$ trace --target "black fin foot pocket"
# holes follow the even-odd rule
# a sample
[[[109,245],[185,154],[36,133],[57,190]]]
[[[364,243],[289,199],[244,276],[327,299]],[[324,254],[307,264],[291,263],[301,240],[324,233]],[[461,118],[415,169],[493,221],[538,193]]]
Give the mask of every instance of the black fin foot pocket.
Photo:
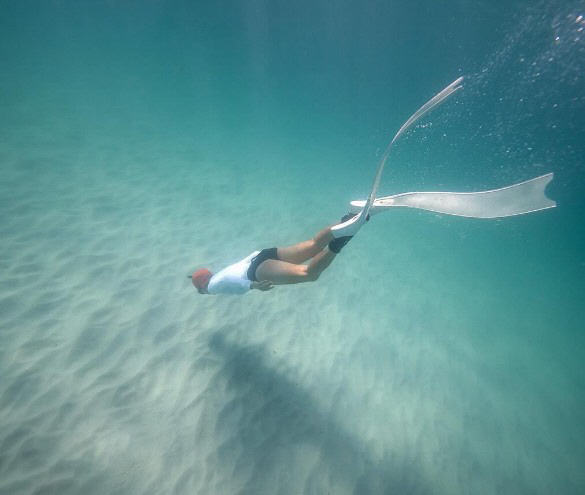
[[[342,236],[344,237],[336,238],[329,242],[328,246],[330,250],[331,251],[337,254],[339,254],[342,248],[350,241],[353,236]]]

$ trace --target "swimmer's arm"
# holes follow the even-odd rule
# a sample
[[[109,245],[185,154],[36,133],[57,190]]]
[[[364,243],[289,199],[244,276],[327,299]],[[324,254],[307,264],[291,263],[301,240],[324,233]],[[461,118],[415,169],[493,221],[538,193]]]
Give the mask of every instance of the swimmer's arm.
[[[250,289],[255,289],[263,291],[267,291],[273,289],[273,286],[274,287],[270,281],[261,281],[259,282],[251,282],[250,287]]]

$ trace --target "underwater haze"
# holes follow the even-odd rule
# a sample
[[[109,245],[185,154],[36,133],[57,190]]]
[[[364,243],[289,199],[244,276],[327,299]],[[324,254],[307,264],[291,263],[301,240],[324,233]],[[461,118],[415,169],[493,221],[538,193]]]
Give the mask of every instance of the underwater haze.
[[[272,494],[577,495],[585,492],[585,4],[582,0],[492,2],[482,0],[352,1],[0,0],[0,495]],[[398,208],[371,218],[317,282],[236,296],[200,296],[185,275],[204,265],[216,271],[258,249],[293,244],[338,221],[353,200],[366,198],[383,151],[399,128],[424,102],[462,75],[464,88],[423,118],[396,143],[385,166],[379,197],[410,191],[479,191],[499,188],[554,172],[546,194],[558,204],[554,209],[501,219],[472,219]]]

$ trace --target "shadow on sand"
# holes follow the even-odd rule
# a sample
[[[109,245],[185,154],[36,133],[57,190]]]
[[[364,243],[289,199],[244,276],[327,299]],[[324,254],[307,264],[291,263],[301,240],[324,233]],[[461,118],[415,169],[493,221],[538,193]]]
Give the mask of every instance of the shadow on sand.
[[[343,492],[363,495],[376,494],[430,494],[431,490],[420,472],[413,466],[417,462],[386,453],[376,459],[369,453],[367,445],[331,417],[312,395],[270,365],[269,351],[262,346],[244,345],[234,342],[218,332],[211,336],[208,347],[223,361],[217,385],[237,391],[238,403],[224,406],[217,418],[216,431],[234,438],[234,445],[244,445],[243,455],[248,466],[246,473],[247,480],[240,493],[291,493],[290,489],[303,487],[303,493],[327,493],[329,487],[334,494],[340,487]],[[303,470],[304,482],[296,479],[298,469],[294,464],[299,458],[290,453],[295,452],[310,452],[314,459],[302,458],[303,466],[312,463],[308,476]],[[238,455],[234,451],[225,455]],[[311,447],[303,450],[303,446]]]

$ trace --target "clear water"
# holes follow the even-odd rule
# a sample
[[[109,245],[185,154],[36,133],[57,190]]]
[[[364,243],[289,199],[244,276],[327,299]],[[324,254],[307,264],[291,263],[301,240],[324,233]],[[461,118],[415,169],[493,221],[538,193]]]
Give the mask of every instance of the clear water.
[[[0,424],[0,494],[205,494],[378,493],[577,494],[585,490],[584,284],[585,268],[585,3],[578,1],[489,3],[448,0],[437,2],[225,2],[149,1],[0,2]],[[417,190],[473,191],[500,187],[552,171],[556,176],[547,193],[559,203],[557,209],[514,218],[484,221],[400,210],[374,217],[317,283],[236,297],[201,297],[184,276],[199,265],[217,269],[260,248],[297,242],[342,216],[349,201],[366,197],[381,152],[399,127],[422,103],[462,74],[465,88],[399,141],[386,167],[380,195]]]

